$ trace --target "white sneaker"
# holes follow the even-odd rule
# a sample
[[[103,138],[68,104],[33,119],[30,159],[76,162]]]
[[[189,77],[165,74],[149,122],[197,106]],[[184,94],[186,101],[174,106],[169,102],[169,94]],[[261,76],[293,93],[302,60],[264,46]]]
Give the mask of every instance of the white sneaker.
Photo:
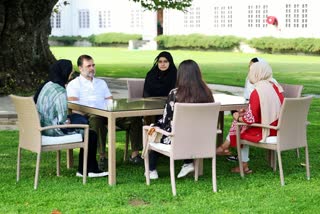
[[[108,172],[89,172],[88,175],[88,177],[94,178],[97,177],[103,177],[108,176]]]
[[[151,170],[153,171],[149,171],[150,180],[151,179],[158,179],[158,175],[157,170]],[[146,172],[145,175],[146,177]]]
[[[182,168],[177,177],[178,178],[184,177],[185,176],[191,172],[195,171],[194,170],[194,166],[193,163],[188,163],[190,164],[183,164]]]
[[[76,175],[78,177],[83,177],[83,175],[79,172],[77,172]]]
[[[98,171],[100,172],[90,172],[88,173],[88,177],[94,178],[97,177],[103,177],[108,176],[108,172],[104,172],[100,171],[102,172]],[[78,172],[76,174],[77,177],[83,177],[82,173]]]

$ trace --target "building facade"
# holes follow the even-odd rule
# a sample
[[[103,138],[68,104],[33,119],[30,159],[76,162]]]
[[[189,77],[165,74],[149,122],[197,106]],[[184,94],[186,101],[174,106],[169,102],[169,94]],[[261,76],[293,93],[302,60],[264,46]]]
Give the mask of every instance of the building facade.
[[[164,10],[162,26],[164,35],[178,35],[196,33],[208,35],[232,35],[247,38],[269,36],[283,38],[292,38],[303,37],[320,38],[320,29],[317,25],[317,20],[320,20],[320,14],[318,11],[320,7],[320,0],[207,0],[193,0],[193,5],[184,12],[173,10]],[[147,11],[138,4],[128,0],[68,0],[69,4],[65,6],[61,6],[58,13],[53,13],[51,19],[52,35],[57,36],[88,36],[94,34],[98,34],[112,32],[118,32],[134,34],[142,34],[144,39],[151,40],[157,36],[157,25],[159,25],[156,12]]]

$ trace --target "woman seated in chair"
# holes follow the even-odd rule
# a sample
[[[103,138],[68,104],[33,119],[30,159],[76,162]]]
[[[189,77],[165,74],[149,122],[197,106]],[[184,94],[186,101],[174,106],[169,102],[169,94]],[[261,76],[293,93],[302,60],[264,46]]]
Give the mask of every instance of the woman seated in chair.
[[[67,117],[68,110],[67,103],[67,96],[65,86],[72,75],[73,68],[70,60],[61,59],[54,63],[50,68],[48,81],[41,85],[34,96],[34,100],[37,106],[40,117],[41,126],[45,127],[46,126],[62,124],[67,124],[71,122]],[[98,165],[96,159],[97,144],[97,140],[96,133],[90,130],[89,134],[88,157],[87,170],[88,168],[88,177],[100,177],[107,176],[108,172],[103,172],[98,169]],[[63,136],[74,132],[74,130],[54,129],[44,130],[42,134],[49,136]],[[83,169],[83,149],[81,148],[79,156],[79,162],[77,176],[82,177]],[[79,120],[84,118],[72,117],[71,123],[82,123],[84,122]]]
[[[171,132],[171,123],[173,119],[174,110],[174,106],[175,102],[184,103],[209,103],[214,101],[211,90],[209,89],[207,85],[202,78],[201,72],[199,66],[195,61],[191,60],[184,60],[179,66],[178,71],[176,88],[170,91],[165,106],[163,115],[155,125],[168,132]],[[149,155],[150,162],[150,179],[158,179],[158,174],[156,168],[159,155],[160,154],[152,150]],[[193,159],[185,160],[181,170],[178,175],[178,178],[186,176],[189,173],[194,171]],[[171,144],[170,138],[163,136],[160,142],[166,144]]]
[[[163,96],[167,97],[170,91],[174,88],[175,88],[177,75],[177,70],[175,65],[173,59],[172,55],[169,52],[163,51],[155,58],[153,66],[146,76],[145,81],[143,95],[143,97],[156,97]]]
[[[248,108],[233,113],[233,122],[226,140],[221,146],[217,148],[217,154],[229,154],[228,146],[236,147],[236,128],[235,124],[238,122],[243,122],[249,124],[256,123],[276,126],[278,122],[278,118],[280,113],[280,109],[284,99],[283,91],[280,85],[272,81],[272,69],[268,63],[264,61],[260,61],[252,64],[249,69],[248,78],[251,84],[254,84],[254,89],[250,96]],[[269,136],[276,136],[276,131],[274,130],[269,131],[258,127],[242,127],[240,138],[246,140],[258,143],[262,140],[265,140]],[[245,173],[251,173],[248,163],[249,159],[249,148],[246,144],[241,150],[241,155]],[[232,168],[232,172],[240,172],[239,167]]]
[[[244,91],[243,95],[246,100],[249,100],[251,94],[255,88],[254,84],[250,83],[249,78],[247,74],[247,76],[245,82]],[[236,155],[232,155],[231,156],[231,152],[227,149],[223,150],[220,146],[217,151],[217,155],[230,155],[226,159],[229,161],[238,161],[238,156]],[[248,75],[249,74],[250,69],[251,65],[257,62],[266,62],[264,59],[256,57],[254,57],[249,61],[248,70]],[[229,135],[228,135],[226,140],[225,145],[229,145],[230,144]],[[278,82],[273,78],[270,80],[276,84],[278,84]],[[232,115],[238,111],[231,111],[231,113]]]

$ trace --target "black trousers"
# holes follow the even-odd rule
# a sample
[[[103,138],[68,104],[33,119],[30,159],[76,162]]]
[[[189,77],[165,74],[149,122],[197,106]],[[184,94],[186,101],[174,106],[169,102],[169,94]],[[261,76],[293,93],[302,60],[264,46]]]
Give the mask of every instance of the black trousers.
[[[96,159],[97,145],[97,135],[94,131],[90,130],[89,129],[89,133],[88,152],[88,157],[87,168],[87,172],[98,172],[99,168],[98,169],[98,164]],[[81,148],[80,150],[79,157],[78,172],[83,173],[83,149]]]

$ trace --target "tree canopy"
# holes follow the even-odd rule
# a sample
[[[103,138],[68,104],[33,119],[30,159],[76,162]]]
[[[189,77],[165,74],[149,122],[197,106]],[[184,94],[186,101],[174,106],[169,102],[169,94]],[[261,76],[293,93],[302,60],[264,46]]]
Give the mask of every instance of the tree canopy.
[[[51,33],[50,19],[52,11],[56,11],[58,0],[0,0],[0,95],[5,95],[13,93],[18,94],[32,93],[43,82],[47,79],[49,66],[56,60],[50,50],[48,43],[48,38]],[[192,0],[127,0],[140,3],[142,7],[148,10],[158,10],[168,8],[180,10],[184,10],[191,5]],[[58,6],[68,4],[68,0],[59,2]]]
[[[171,9],[175,9],[183,11],[187,8],[191,6],[192,2],[192,0],[129,0],[131,1],[138,2],[142,5],[141,6],[149,10],[153,10],[166,9],[166,8]]]

